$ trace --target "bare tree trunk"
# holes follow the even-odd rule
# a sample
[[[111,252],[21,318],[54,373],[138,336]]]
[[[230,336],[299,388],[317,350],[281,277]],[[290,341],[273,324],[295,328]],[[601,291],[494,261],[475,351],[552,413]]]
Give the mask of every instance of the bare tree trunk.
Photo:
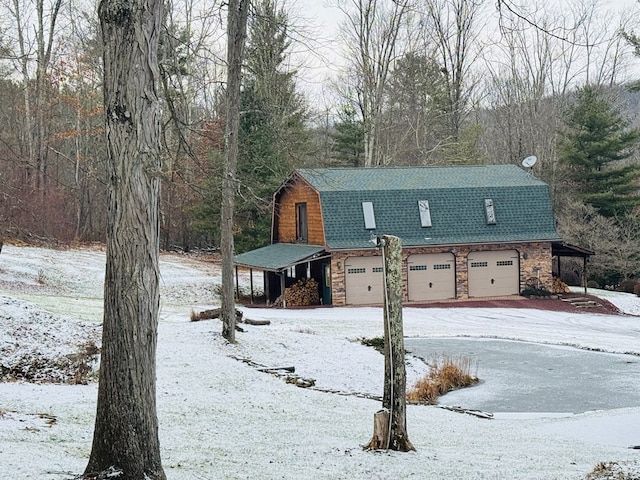
[[[24,119],[25,123],[23,136],[26,140],[28,158],[26,164],[24,180],[26,185],[30,184],[33,169],[35,165],[35,159],[33,135],[32,102],[30,89],[29,66],[29,55],[27,42],[24,30],[26,27],[23,23],[19,0],[13,0],[13,12],[17,26],[16,30],[18,41],[19,69],[22,77],[23,87],[24,111]]]
[[[423,31],[435,44],[437,55],[437,60],[441,65],[446,84],[448,100],[447,111],[449,133],[454,141],[458,141],[461,128],[468,111],[471,90],[473,86],[471,81],[470,68],[481,50],[481,43],[478,39],[478,24],[483,0],[426,0],[422,6],[423,26]]]
[[[407,452],[415,449],[408,438],[406,423],[406,375],[402,312],[402,248],[400,238],[386,234],[383,238],[385,283],[384,314],[384,340],[385,366],[383,404],[383,410],[376,413],[374,417],[374,436],[365,448],[370,449],[388,449]]]
[[[85,473],[102,472],[112,467],[119,471],[118,480],[165,479],[160,457],[156,403],[156,367],[157,323],[159,304],[159,223],[161,107],[157,93],[159,76],[157,56],[163,5],[163,0],[131,0],[127,2],[101,0],[99,9],[104,47],[104,96],[110,184],[107,237],[107,255],[104,302],[103,340],[96,420],[92,450]]]
[[[351,0],[347,2],[336,2],[335,5],[343,11],[347,18],[342,27],[344,33],[350,40],[348,47],[357,74],[360,78],[359,93],[358,98],[364,126],[364,167],[375,167],[384,163],[378,145],[378,136],[382,119],[382,111],[384,99],[384,90],[392,64],[395,58],[397,45],[403,21],[409,9],[410,2],[392,2],[392,6],[384,7],[376,0]]]
[[[233,261],[234,245],[233,232],[235,193],[238,181],[236,177],[238,148],[238,133],[239,127],[241,71],[246,32],[249,0],[230,0],[228,8],[227,47],[227,101],[225,143],[225,161],[222,190],[221,221],[222,290],[222,306],[223,336],[230,342],[235,344],[235,329],[236,323]]]

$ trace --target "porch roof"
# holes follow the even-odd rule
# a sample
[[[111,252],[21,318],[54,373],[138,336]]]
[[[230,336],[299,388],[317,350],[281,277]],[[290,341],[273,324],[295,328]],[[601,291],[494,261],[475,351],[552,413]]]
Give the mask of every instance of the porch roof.
[[[328,256],[324,246],[296,244],[276,243],[234,256],[234,264],[237,266],[242,266],[266,271],[279,272],[289,267]]]

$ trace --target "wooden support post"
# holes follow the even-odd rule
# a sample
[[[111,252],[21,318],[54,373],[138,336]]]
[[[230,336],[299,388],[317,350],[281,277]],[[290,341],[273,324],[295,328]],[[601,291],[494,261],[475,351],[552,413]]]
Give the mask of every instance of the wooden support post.
[[[285,292],[286,284],[285,279],[286,271],[281,271],[280,274],[281,293],[282,297],[282,304],[283,308],[287,308],[286,301]]]
[[[253,276],[253,270],[254,269],[250,268],[250,304],[253,304],[254,302],[254,295]]]
[[[382,239],[384,266],[384,337],[385,367],[383,405],[383,409],[374,415],[374,434],[366,449],[388,449],[407,452],[415,449],[408,438],[406,427],[406,375],[402,312],[402,248],[400,239],[394,236],[384,235]],[[386,421],[386,431],[382,424]]]
[[[236,292],[236,301],[240,298],[239,281],[238,267],[236,264],[235,269],[235,274]]]

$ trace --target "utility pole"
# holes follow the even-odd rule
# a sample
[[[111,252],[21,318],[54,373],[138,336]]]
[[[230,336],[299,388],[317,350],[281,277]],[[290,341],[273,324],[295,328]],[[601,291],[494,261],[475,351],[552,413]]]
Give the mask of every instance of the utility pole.
[[[374,431],[372,439],[364,448],[370,450],[377,450],[414,451],[414,447],[408,438],[406,426],[406,379],[405,356],[403,333],[402,304],[402,249],[401,240],[396,236],[384,235],[377,243],[383,248],[384,271],[384,349],[385,363],[383,409],[374,414]]]

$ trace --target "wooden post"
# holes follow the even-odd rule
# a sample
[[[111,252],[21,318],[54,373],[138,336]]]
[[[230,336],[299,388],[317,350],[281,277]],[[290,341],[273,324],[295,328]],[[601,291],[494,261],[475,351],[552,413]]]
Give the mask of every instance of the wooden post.
[[[238,266],[236,264],[235,269],[235,278],[236,294],[235,298],[237,301],[240,297],[240,293],[239,280]]]
[[[250,268],[250,304],[253,304],[254,302],[254,295],[253,276],[253,270],[254,269]]]
[[[402,304],[402,248],[400,239],[394,236],[384,235],[382,239],[384,266],[384,337],[385,367],[383,405],[383,409],[374,415],[374,434],[366,449],[388,449],[405,452],[415,450],[408,438],[406,427],[406,380],[405,353],[403,335]]]

